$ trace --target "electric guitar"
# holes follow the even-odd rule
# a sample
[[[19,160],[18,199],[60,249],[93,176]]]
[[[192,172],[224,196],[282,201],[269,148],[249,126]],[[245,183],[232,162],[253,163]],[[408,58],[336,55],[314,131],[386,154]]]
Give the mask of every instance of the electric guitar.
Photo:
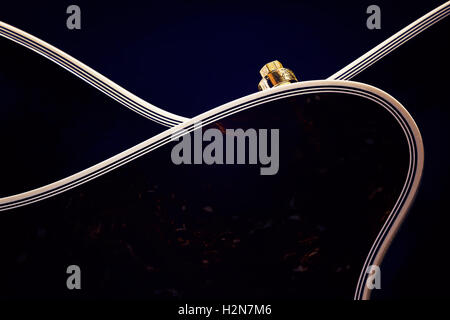
[[[74,297],[65,285],[65,267],[76,263],[83,271],[83,288],[78,297],[136,297],[150,299],[256,299],[342,298],[368,299],[373,289],[370,278],[373,267],[380,266],[386,252],[412,204],[420,184],[424,162],[424,150],[420,131],[409,113],[396,99],[378,88],[360,82],[328,80],[298,82],[293,72],[275,61],[263,66],[259,92],[228,103],[166,129],[124,110],[117,99],[108,99],[89,84],[69,74],[50,61],[9,40],[0,38],[1,129],[3,145],[0,191],[0,247],[2,252],[0,297]],[[116,133],[126,131],[126,139]]]

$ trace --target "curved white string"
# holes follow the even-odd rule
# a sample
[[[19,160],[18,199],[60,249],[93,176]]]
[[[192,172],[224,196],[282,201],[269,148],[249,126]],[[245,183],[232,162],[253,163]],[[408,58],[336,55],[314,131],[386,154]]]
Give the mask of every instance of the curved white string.
[[[0,35],[21,45],[41,55],[65,69],[118,102],[137,113],[164,126],[171,127],[183,122],[187,120],[187,118],[168,112],[149,103],[138,97],[71,56],[51,45],[19,29],[0,21]]]
[[[328,80],[349,80],[379,60],[422,32],[446,17],[450,14],[450,1],[447,2],[426,14],[401,30],[366,53],[348,65],[331,76],[326,79]]]
[[[361,88],[375,92],[381,91],[370,86],[358,83],[322,80],[320,81],[308,81],[296,83],[286,86],[271,89],[269,92],[265,91],[252,94],[208,111],[177,126],[170,128],[163,132],[141,143],[118,154],[97,164],[65,178],[41,187],[22,193],[0,198],[0,211],[8,210],[36,202],[53,196],[61,193],[85,183],[117,168],[154,150],[167,143],[176,136],[189,132],[195,124],[200,123],[205,126],[207,121],[213,122],[221,118],[243,110],[243,107],[235,108],[242,105],[248,105],[247,108],[252,107],[258,99],[267,96],[275,96],[270,99],[279,99],[283,92],[288,89],[297,88],[308,88],[312,86],[329,85],[335,85],[346,86],[350,88]]]

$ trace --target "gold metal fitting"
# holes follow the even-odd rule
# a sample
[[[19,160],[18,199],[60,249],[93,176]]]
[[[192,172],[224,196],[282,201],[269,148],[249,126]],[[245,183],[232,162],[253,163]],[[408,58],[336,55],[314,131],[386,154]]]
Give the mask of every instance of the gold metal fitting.
[[[258,85],[258,90],[260,91],[270,89],[271,87],[275,87],[286,84],[292,83],[298,81],[294,73],[290,69],[284,68],[282,64],[277,60],[265,64],[261,70],[260,69],[260,74],[262,78]]]

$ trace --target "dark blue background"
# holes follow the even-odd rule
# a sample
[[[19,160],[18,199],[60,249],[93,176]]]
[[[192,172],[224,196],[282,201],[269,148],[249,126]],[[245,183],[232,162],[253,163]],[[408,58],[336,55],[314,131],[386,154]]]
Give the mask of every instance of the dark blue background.
[[[131,1],[120,2],[90,1],[42,1],[38,2],[10,1],[1,5],[0,20],[29,32],[68,53],[149,102],[180,115],[191,116],[255,91],[259,78],[258,71],[263,64],[274,59],[278,59],[294,70],[301,80],[325,79],[394,33],[440,4],[441,0],[418,3],[407,1],[376,1],[382,12],[382,30],[367,30],[366,25],[366,8],[374,1],[262,1],[256,2],[234,1],[159,1],[155,2]],[[71,4],[78,4],[81,9],[81,30],[67,30],[66,25],[66,7]]]

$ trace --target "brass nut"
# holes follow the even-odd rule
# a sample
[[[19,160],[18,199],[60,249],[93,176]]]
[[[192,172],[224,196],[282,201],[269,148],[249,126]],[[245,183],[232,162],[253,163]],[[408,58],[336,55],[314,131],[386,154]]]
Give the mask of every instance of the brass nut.
[[[260,71],[260,75],[262,76],[262,79],[258,85],[258,89],[259,91],[270,89],[271,87],[275,87],[286,84],[292,83],[298,81],[294,73],[290,69],[284,68],[282,64],[277,60],[270,62],[263,66]]]

